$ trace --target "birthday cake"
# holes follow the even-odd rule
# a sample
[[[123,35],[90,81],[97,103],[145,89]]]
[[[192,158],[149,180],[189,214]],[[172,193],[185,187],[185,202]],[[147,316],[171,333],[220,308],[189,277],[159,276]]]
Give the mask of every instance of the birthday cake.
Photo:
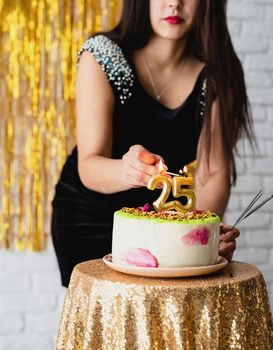
[[[220,217],[209,211],[200,211],[196,210],[185,213],[180,213],[173,211],[158,212],[153,210],[146,210],[142,208],[124,208],[114,213],[112,248],[112,260],[114,263],[133,266],[154,268],[161,267],[172,267],[203,266],[215,264],[218,256],[219,232]]]

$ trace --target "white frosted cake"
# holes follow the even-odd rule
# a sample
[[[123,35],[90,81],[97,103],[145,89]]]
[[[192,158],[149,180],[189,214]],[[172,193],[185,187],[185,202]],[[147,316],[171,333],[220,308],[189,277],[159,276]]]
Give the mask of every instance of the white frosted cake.
[[[215,214],[209,211],[196,211],[183,214],[175,212],[168,212],[144,211],[139,208],[124,208],[115,212],[114,216],[112,246],[112,262],[119,264],[143,267],[173,267],[202,266],[215,264],[218,256],[219,232],[219,228],[220,218]]]

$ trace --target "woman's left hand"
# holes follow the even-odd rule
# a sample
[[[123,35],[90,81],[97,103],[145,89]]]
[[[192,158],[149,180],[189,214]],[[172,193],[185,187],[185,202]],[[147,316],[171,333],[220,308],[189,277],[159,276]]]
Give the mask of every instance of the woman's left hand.
[[[240,236],[240,231],[236,228],[232,228],[232,226],[221,223],[220,226],[220,232],[219,251],[219,255],[224,257],[229,261],[233,260],[232,259],[233,254],[236,248],[236,238]]]

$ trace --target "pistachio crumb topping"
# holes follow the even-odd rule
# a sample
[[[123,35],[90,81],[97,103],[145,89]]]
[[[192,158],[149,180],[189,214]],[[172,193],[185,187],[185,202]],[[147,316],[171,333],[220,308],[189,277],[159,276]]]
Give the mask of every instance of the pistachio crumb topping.
[[[160,212],[154,211],[144,211],[138,208],[133,208],[123,207],[121,210],[122,212],[135,215],[138,216],[154,218],[169,220],[185,221],[192,220],[200,220],[213,217],[217,217],[217,215],[212,212],[208,210],[196,210],[189,212],[185,213],[181,213],[174,211],[164,211]]]

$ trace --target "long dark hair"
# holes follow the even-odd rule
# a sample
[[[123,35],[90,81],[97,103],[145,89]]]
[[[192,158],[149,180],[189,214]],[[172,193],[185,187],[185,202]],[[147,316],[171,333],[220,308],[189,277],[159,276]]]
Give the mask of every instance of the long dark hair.
[[[235,158],[236,146],[238,139],[244,136],[249,140],[252,146],[254,138],[250,108],[246,90],[244,75],[241,63],[234,50],[228,29],[227,24],[226,10],[227,0],[203,0],[199,2],[199,8],[197,12],[196,24],[189,34],[188,47],[188,51],[195,57],[205,63],[207,80],[207,84],[206,105],[203,126],[207,132],[206,147],[209,152],[211,144],[210,134],[211,122],[211,107],[216,95],[219,103],[222,136],[225,153],[230,165],[231,181],[232,185],[236,183],[236,169]],[[116,27],[108,33],[104,33],[113,40],[121,47],[126,50],[131,50],[143,48],[147,43],[150,37],[152,30],[150,23],[149,6],[149,1],[143,0],[124,0],[123,10],[120,21]]]

